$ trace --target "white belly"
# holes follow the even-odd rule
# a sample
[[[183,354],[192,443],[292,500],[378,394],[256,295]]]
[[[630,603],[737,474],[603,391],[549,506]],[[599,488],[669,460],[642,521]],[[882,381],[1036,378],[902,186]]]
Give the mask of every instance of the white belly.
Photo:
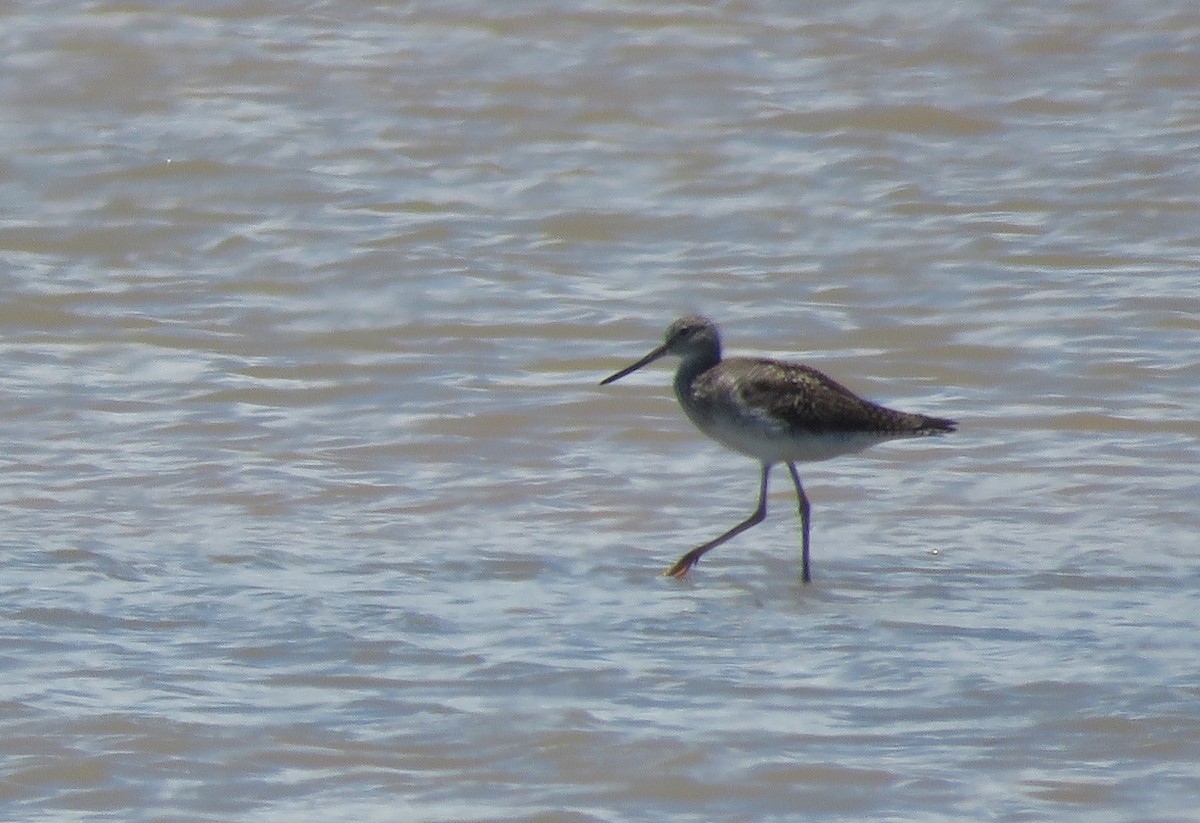
[[[838,433],[807,435],[792,435],[780,428],[752,418],[741,418],[736,421],[721,419],[705,421],[692,420],[705,434],[729,448],[765,463],[790,462],[815,462],[857,452],[893,437],[874,433]]]

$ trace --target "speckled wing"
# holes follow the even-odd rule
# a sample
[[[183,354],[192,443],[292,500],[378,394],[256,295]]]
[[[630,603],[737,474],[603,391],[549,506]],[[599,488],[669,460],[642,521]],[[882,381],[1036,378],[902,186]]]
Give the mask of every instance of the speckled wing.
[[[712,385],[696,388],[721,394],[744,410],[755,409],[794,435],[873,433],[896,436],[925,434],[953,430],[953,422],[889,409],[864,399],[820,371],[804,365],[757,358],[731,358],[724,361],[725,368],[718,370]]]

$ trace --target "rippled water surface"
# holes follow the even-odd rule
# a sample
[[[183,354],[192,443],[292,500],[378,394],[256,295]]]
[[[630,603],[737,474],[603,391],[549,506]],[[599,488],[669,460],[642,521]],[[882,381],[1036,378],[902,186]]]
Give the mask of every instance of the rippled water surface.
[[[1200,817],[1200,422],[1200,12],[1194,3],[627,3],[14,3],[0,13],[0,436],[5,444],[0,482],[0,818],[7,820],[848,821],[1192,821]],[[882,403],[960,420],[960,432],[801,468],[813,505],[814,585],[800,586],[795,502],[779,469],[768,521],[711,553],[684,583],[658,576],[679,554],[742,520],[754,505],[756,466],[693,432],[675,405],[662,364],[601,389],[597,380],[652,348],[672,317],[698,309],[722,321],[727,350],[802,359]]]

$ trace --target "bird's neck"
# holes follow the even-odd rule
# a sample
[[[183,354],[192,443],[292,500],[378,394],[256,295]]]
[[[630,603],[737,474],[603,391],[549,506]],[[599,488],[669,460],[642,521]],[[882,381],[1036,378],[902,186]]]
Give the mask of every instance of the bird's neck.
[[[695,380],[702,374],[721,362],[721,348],[717,345],[700,351],[692,352],[681,361],[674,379],[674,388],[677,396],[685,406],[691,395],[691,387]]]

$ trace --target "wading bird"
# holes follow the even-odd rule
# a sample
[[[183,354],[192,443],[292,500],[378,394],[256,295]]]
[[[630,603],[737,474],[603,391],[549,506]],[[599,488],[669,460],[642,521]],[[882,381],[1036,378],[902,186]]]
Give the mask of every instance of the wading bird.
[[[674,321],[666,331],[663,343],[637,361],[600,382],[605,386],[668,354],[682,358],[674,379],[674,391],[689,420],[703,433],[731,449],[759,460],[761,467],[758,507],[748,518],[717,537],[689,551],[664,573],[682,579],[705,553],[762,521],[766,517],[768,478],[772,465],[786,463],[797,493],[802,530],[802,582],[810,582],[810,506],[795,463],[817,461],[857,452],[884,440],[955,432],[956,421],[893,410],[863,399],[818,370],[805,365],[764,358],[734,357],[723,359],[718,326],[706,317],[688,316]]]

